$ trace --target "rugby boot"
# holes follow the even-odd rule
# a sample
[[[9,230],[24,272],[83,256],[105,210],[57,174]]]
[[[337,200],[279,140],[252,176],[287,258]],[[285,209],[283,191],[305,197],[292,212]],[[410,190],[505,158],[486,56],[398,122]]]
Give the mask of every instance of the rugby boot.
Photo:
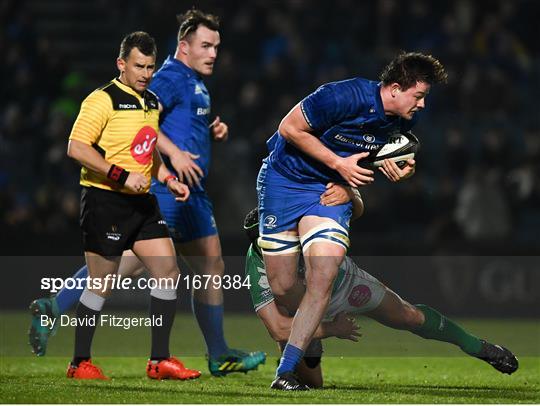
[[[170,357],[158,362],[149,360],[147,364],[147,376],[152,379],[173,379],[180,380],[195,379],[201,376],[201,371],[187,369],[181,361],[174,357]]]
[[[53,320],[57,320],[60,315],[55,298],[41,298],[35,300],[30,304],[29,309],[32,315],[32,321],[28,333],[29,343],[32,348],[32,352],[38,356],[44,356],[46,352],[49,337],[56,334],[58,328],[59,322],[55,323],[53,328],[51,328]]]
[[[281,375],[277,376],[269,388],[280,390],[289,391],[306,391],[311,389],[308,386],[300,382],[293,372],[286,372]]]
[[[77,366],[70,363],[67,370],[67,378],[79,379],[100,380],[109,380],[109,378],[104,375],[101,369],[92,363],[90,358],[89,360],[80,362],[81,363]]]
[[[476,357],[490,364],[497,370],[510,375],[518,369],[519,365],[518,360],[511,351],[504,347],[492,344],[484,340],[480,340],[482,343],[482,347],[479,353]]]
[[[209,357],[208,362],[209,371],[214,376],[224,376],[230,373],[239,372],[246,372],[258,369],[258,366],[265,363],[266,359],[266,355],[264,352],[258,351],[248,353],[240,350],[233,349],[229,349],[226,353],[215,359]]]

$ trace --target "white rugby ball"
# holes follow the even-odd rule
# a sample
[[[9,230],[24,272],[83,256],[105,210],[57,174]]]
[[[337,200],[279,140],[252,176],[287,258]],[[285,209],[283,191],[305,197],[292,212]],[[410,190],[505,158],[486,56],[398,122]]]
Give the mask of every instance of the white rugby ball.
[[[414,159],[420,145],[418,138],[410,132],[403,134],[394,134],[390,136],[386,144],[385,144],[377,151],[372,153],[367,159],[374,167],[382,166],[382,162],[386,159],[394,161],[401,168],[405,166],[408,159]]]

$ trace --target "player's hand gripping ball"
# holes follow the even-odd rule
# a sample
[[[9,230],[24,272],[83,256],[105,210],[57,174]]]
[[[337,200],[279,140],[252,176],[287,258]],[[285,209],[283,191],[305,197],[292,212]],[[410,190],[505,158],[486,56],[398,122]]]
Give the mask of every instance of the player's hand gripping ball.
[[[387,143],[382,146],[379,150],[371,154],[365,161],[368,162],[374,167],[378,167],[382,166],[385,159],[388,159],[395,162],[400,169],[404,168],[407,164],[407,159],[414,159],[420,147],[420,143],[417,137],[410,132],[403,134],[394,134],[389,138]]]

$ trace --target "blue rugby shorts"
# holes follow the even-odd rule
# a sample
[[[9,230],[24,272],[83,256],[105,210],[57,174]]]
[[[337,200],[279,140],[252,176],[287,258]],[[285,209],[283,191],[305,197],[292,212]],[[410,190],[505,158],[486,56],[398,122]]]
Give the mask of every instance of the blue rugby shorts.
[[[350,218],[352,214],[352,202],[336,206],[324,206],[320,204],[320,197],[326,189],[326,184],[320,183],[308,183],[304,184],[293,181],[283,176],[268,164],[263,162],[257,180],[257,188],[259,207],[259,231],[261,235],[266,235],[294,229],[296,228],[300,219],[305,216],[311,215],[333,219],[348,231]]]

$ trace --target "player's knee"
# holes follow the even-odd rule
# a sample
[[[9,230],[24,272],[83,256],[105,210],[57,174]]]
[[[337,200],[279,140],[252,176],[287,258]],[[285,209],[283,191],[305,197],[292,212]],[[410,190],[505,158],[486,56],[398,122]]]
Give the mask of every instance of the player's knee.
[[[295,290],[295,285],[296,281],[292,279],[288,278],[276,278],[268,282],[270,283],[273,295],[279,297],[286,296],[291,293]]]
[[[419,310],[413,306],[409,305],[404,307],[403,311],[402,324],[403,324],[402,329],[407,330],[415,330],[422,326],[425,320],[423,313]]]
[[[224,275],[224,272],[225,266],[223,258],[220,256],[218,257],[212,257],[208,266],[208,270],[211,275],[215,275],[222,276]]]
[[[171,261],[170,263],[164,264],[164,265],[160,272],[159,277],[164,278],[172,279],[176,280],[181,274],[180,270],[176,261]]]
[[[191,268],[196,274],[203,275],[217,276],[222,277],[224,274],[225,265],[222,256],[210,256],[206,257],[191,258],[190,263]]]

